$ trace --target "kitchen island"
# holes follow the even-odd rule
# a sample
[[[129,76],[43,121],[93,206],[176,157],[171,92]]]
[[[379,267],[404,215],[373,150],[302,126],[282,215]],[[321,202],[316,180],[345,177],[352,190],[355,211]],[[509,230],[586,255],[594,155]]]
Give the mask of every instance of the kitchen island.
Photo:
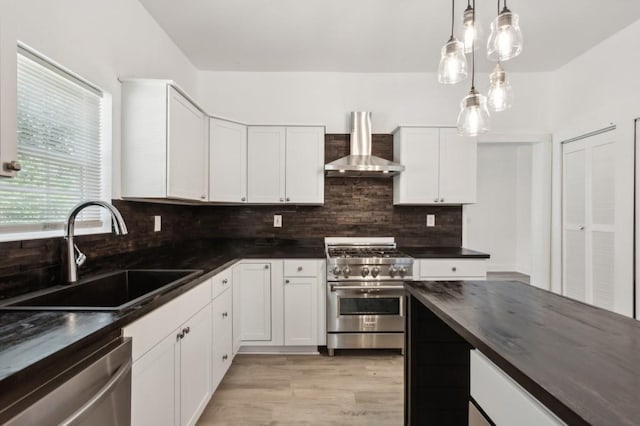
[[[549,412],[549,419],[569,424],[640,425],[640,324],[635,320],[572,300],[519,282],[501,281],[442,281],[438,282],[406,282],[407,297],[405,381],[405,424],[467,424],[470,398],[478,399],[473,390],[480,388],[474,382],[473,359],[484,358],[519,391]],[[498,410],[510,409],[508,400],[498,404]],[[522,420],[526,425],[526,415],[522,413]]]

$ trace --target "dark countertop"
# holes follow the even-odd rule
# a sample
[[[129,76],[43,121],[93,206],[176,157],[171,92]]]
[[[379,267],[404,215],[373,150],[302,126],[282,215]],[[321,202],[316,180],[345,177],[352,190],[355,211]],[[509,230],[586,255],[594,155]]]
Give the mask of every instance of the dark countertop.
[[[457,247],[424,247],[400,246],[398,249],[408,255],[416,259],[425,258],[481,258],[485,259],[490,258],[489,254],[465,248]]]
[[[635,320],[563,297],[519,282],[481,281],[451,282],[405,282],[406,290],[456,332],[485,355],[558,416],[569,424],[581,424],[610,425],[615,424],[640,425],[640,324]]]

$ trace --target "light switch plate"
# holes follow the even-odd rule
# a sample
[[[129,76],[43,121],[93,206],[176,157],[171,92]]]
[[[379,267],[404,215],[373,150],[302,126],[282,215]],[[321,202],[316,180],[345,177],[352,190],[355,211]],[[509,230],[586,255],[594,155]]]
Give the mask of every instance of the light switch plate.
[[[435,215],[433,214],[427,214],[426,217],[426,226],[429,227],[434,227],[435,225]]]
[[[274,215],[273,220],[273,227],[280,228],[282,227],[282,215]]]
[[[154,232],[157,232],[161,231],[161,216],[154,216]]]

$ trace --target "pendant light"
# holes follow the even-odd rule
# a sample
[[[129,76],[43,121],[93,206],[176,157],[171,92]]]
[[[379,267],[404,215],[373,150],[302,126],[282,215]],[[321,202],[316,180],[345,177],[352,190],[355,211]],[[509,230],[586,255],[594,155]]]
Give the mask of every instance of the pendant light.
[[[472,76],[471,89],[468,95],[460,102],[460,111],[457,122],[458,133],[464,136],[476,136],[481,133],[486,133],[489,129],[489,112],[487,108],[487,98],[476,90],[474,85],[475,79],[475,49],[472,47]],[[475,0],[473,0],[474,11],[475,9]],[[475,22],[475,12],[472,20]]]
[[[491,34],[488,40],[487,47],[488,59],[496,61],[507,61],[519,55],[522,50],[523,40],[521,30],[519,24],[519,16],[508,9],[507,4],[507,0],[504,0],[504,7],[491,24]]]
[[[455,11],[454,0],[452,0],[452,11],[451,34],[450,38],[441,51],[441,57],[438,70],[438,81],[443,84],[456,84],[466,79],[467,75],[467,63],[464,51],[464,45],[456,39],[453,33],[454,27],[454,13]]]
[[[488,106],[494,111],[498,112],[506,110],[512,107],[514,99],[513,89],[506,75],[506,73],[501,63],[498,62],[490,76],[490,88],[488,94]]]
[[[468,5],[463,14],[463,37],[464,49],[465,53],[470,53],[472,49],[477,49],[478,45],[476,44],[482,36],[482,31],[481,27],[477,21],[476,23],[474,17],[475,9],[471,5],[470,0],[468,0]]]

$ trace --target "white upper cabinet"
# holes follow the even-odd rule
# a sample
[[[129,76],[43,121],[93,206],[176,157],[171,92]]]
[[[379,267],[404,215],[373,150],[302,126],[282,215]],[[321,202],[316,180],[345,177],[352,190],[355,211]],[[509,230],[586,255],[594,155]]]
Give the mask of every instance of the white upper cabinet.
[[[159,80],[130,80],[123,82],[122,97],[122,196],[126,198],[148,198],[204,201],[208,200],[208,121],[204,112],[170,82]]]
[[[250,126],[248,130],[248,154],[247,166],[248,172],[247,197],[249,203],[259,203],[274,204],[285,203],[308,204],[324,204],[324,127],[305,127]]]
[[[250,203],[256,203],[277,204],[285,201],[285,146],[286,130],[282,127],[253,126],[248,128],[248,157],[247,161],[248,175],[248,183],[247,194]]]
[[[286,202],[297,203],[322,204],[324,200],[324,127],[287,127],[286,132],[286,159],[285,164]]]
[[[231,203],[247,203],[247,127],[241,124],[211,117],[209,123],[209,201]]]
[[[394,204],[418,205],[423,204],[463,204],[476,203],[477,160],[477,140],[457,135],[455,128],[400,127],[394,133],[394,161],[404,164],[405,170],[394,177]]]

